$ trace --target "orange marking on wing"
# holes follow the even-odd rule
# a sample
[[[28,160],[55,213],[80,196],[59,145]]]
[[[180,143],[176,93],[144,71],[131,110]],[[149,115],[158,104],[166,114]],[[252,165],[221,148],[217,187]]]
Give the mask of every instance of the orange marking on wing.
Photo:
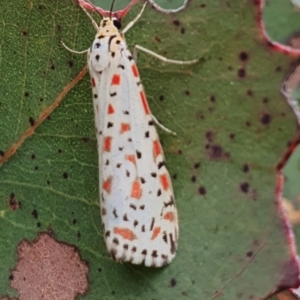
[[[95,81],[93,77],[91,77],[91,86],[94,87],[95,87]]]
[[[154,159],[156,159],[159,154],[160,156],[161,152],[161,148],[159,142],[160,141],[154,140],[153,143],[153,151]]]
[[[116,74],[114,74],[111,81],[111,85],[119,85],[120,83],[120,75]]]
[[[111,192],[112,176],[110,176],[106,179],[108,180],[103,181],[102,186],[103,189],[109,194]]]
[[[125,132],[130,130],[130,124],[128,123],[121,123],[120,126],[120,132],[121,134]]]
[[[109,104],[107,109],[107,113],[109,114],[113,114],[114,113],[114,109],[112,105],[110,104]]]
[[[114,227],[114,233],[118,235],[121,235],[124,239],[132,241],[133,240],[137,238],[135,234],[129,229],[120,227]]]
[[[111,142],[112,138],[109,136],[105,136],[107,137],[104,137],[103,148],[103,150],[109,152],[111,147]]]
[[[131,197],[136,199],[140,199],[141,195],[142,195],[142,191],[140,186],[140,182],[139,184],[138,180],[136,180],[132,183],[131,192]]]
[[[146,99],[143,91],[141,91],[140,94],[140,100],[141,98],[143,108],[146,115],[149,114],[149,110],[148,106],[147,101]]]
[[[172,212],[168,212],[162,217],[166,220],[168,220],[172,222],[175,218],[173,213]]]
[[[160,232],[161,227],[160,229],[160,227],[155,227],[153,230],[152,234],[151,239],[152,240],[156,238]]]
[[[135,65],[131,65],[133,66],[130,68],[132,68],[132,72],[134,77],[138,77],[138,71],[136,66]]]
[[[125,159],[133,163],[134,165],[135,163],[135,156],[133,155],[125,155]]]
[[[169,184],[168,179],[166,175],[167,174],[162,174],[164,175],[160,175],[160,182],[162,186],[163,189],[166,190],[169,188]]]

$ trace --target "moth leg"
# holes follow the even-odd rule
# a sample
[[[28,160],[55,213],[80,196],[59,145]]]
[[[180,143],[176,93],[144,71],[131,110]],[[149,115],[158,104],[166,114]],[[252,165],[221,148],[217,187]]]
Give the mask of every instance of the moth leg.
[[[122,30],[122,34],[125,34],[138,20],[142,15],[144,11],[147,4],[147,1],[144,2],[146,3],[144,3],[142,8],[140,12],[135,18],[135,19],[128,23],[124,29]]]
[[[166,132],[173,135],[176,135],[176,133],[167,128],[158,121],[154,116],[155,115],[151,115],[153,120],[156,125]]]
[[[150,50],[139,45],[135,45],[133,51],[133,56],[136,62],[137,56],[137,50],[143,51],[144,52],[166,63],[176,64],[183,65],[193,64],[198,62],[199,60],[200,59],[196,59],[187,61],[175,60],[169,59],[154,52]]]
[[[65,43],[61,41],[61,43],[65,49],[67,49],[69,52],[77,54],[84,54],[88,52],[89,48],[85,50],[81,51],[77,51],[72,49],[65,45]]]

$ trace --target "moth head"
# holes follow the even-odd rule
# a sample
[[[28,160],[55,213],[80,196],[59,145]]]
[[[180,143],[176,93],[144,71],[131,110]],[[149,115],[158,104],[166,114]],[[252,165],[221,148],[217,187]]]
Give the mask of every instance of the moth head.
[[[105,17],[101,20],[100,25],[100,27],[103,28],[107,29],[110,28],[119,30],[121,27],[121,23],[119,19],[115,17],[109,18],[111,17]]]

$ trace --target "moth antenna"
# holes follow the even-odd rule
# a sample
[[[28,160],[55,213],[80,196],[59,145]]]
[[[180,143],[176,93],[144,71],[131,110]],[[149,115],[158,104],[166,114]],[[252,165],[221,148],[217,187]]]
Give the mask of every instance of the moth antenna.
[[[96,12],[101,18],[102,20],[103,17],[99,11],[98,11],[96,6],[90,1],[88,0],[84,0],[87,2],[93,7]]]
[[[115,2],[115,0],[113,0],[110,8],[110,19],[112,19],[112,13]]]

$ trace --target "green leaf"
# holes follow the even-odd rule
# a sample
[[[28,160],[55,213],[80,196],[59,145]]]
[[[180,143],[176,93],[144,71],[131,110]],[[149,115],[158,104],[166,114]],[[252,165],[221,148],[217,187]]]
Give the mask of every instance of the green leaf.
[[[88,48],[96,34],[86,15],[71,1],[2,1],[0,16],[0,69],[1,73],[0,90],[2,94],[0,106],[0,148],[4,161],[0,171],[0,258],[2,269],[0,277],[0,295],[17,296],[17,292],[9,286],[9,276],[17,261],[17,246],[23,239],[34,240],[40,232],[50,231],[57,240],[74,246],[89,266],[89,290],[83,299],[214,299],[221,296],[225,299],[260,299],[276,289],[296,284],[298,273],[291,247],[287,243],[287,233],[275,203],[275,166],[284,150],[287,142],[295,133],[295,119],[290,109],[279,93],[280,84],[289,62],[288,58],[267,49],[259,39],[254,16],[255,8],[250,1],[191,1],[187,9],[175,15],[163,15],[148,7],[142,17],[125,37],[130,49],[137,43],[169,58],[184,60],[202,58],[198,65],[182,67],[164,64],[142,53],[138,56],[138,66],[152,112],[164,125],[177,133],[177,138],[159,131],[173,183],[180,220],[179,250],[175,259],[169,266],[161,269],[154,269],[113,262],[105,251],[99,208],[97,152],[89,76],[85,76],[64,98],[60,104],[29,137],[32,127],[43,113],[56,101],[62,92],[86,64],[86,57],[71,54],[60,45],[62,39],[71,49],[82,50]],[[140,8],[136,4],[123,21],[125,25],[134,18]],[[13,155],[7,159],[17,141],[23,136],[28,136]]]

